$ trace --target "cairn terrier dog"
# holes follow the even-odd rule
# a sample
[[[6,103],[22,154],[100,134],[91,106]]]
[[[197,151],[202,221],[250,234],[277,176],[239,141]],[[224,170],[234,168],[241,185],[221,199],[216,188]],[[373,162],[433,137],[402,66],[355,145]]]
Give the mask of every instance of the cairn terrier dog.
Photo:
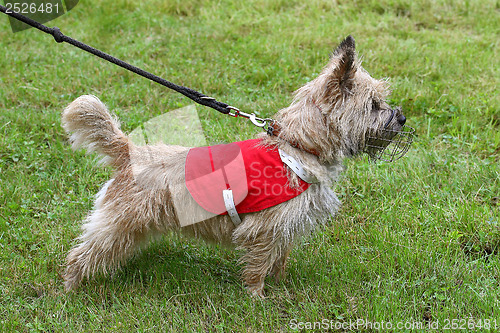
[[[66,290],[73,290],[86,278],[115,270],[150,240],[152,236],[178,229],[182,233],[223,244],[231,244],[242,250],[242,278],[250,294],[263,296],[266,275],[282,276],[293,244],[306,235],[317,229],[337,212],[340,202],[331,187],[341,169],[343,159],[355,156],[365,152],[375,159],[395,160],[405,154],[411,141],[412,130],[405,126],[406,119],[399,108],[391,108],[386,101],[389,94],[387,81],[372,78],[363,68],[356,56],[354,39],[349,35],[333,52],[329,62],[319,76],[298,90],[291,105],[277,112],[267,133],[257,137],[258,144],[265,151],[279,151],[292,158],[302,171],[293,170],[293,165],[283,165],[288,189],[296,189],[305,183],[308,188],[276,205],[252,212],[240,212],[235,222],[234,216],[217,214],[205,220],[186,225],[180,222],[179,214],[191,214],[187,207],[181,213],[174,203],[174,197],[186,202],[193,199],[185,186],[172,186],[186,183],[185,164],[190,148],[163,144],[144,146],[135,146],[120,129],[120,125],[98,98],[93,96],[81,96],[71,103],[62,114],[62,125],[68,133],[74,149],[85,147],[102,155],[105,163],[115,169],[114,177],[96,194],[95,207],[86,218],[77,245],[68,253],[64,277]],[[155,158],[137,158],[151,155],[152,151]]]

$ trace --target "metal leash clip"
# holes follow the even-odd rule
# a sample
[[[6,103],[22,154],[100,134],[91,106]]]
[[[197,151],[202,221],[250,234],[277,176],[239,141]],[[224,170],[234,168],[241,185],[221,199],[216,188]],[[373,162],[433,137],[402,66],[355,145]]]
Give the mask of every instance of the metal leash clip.
[[[253,113],[249,114],[241,111],[239,109],[232,106],[227,106],[227,109],[233,110],[235,112],[233,113],[229,113],[230,116],[237,117],[243,117],[250,120],[255,126],[262,128],[266,127],[267,123],[273,119],[267,118],[262,118],[258,117]]]

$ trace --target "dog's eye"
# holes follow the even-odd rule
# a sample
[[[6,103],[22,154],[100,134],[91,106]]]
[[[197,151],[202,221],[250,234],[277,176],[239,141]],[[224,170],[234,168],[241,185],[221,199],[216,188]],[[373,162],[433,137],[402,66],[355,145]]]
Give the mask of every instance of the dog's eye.
[[[372,100],[372,111],[374,112],[380,110],[380,103],[378,101],[374,100]]]

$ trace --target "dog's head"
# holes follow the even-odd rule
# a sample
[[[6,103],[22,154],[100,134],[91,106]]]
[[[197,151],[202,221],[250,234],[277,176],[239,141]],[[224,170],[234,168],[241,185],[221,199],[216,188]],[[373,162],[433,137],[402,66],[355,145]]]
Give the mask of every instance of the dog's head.
[[[399,107],[393,108],[386,102],[390,92],[387,81],[374,79],[361,65],[355,50],[355,40],[349,35],[335,50],[332,54],[329,62],[318,77],[298,90],[295,102],[292,106],[291,110],[300,110],[301,117],[300,122],[307,125],[310,129],[307,137],[303,137],[304,145],[321,151],[323,160],[331,160],[344,157],[351,157],[366,151],[372,158],[391,161],[403,156],[407,151],[412,140],[413,130],[405,126],[406,119]],[[298,119],[289,124],[297,123]]]

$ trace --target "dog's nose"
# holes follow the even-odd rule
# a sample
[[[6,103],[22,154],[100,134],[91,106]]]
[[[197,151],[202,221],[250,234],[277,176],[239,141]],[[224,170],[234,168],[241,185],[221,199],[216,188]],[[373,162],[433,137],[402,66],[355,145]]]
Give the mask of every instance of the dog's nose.
[[[399,115],[397,118],[397,120],[400,125],[404,125],[406,122],[406,117],[403,115]]]

